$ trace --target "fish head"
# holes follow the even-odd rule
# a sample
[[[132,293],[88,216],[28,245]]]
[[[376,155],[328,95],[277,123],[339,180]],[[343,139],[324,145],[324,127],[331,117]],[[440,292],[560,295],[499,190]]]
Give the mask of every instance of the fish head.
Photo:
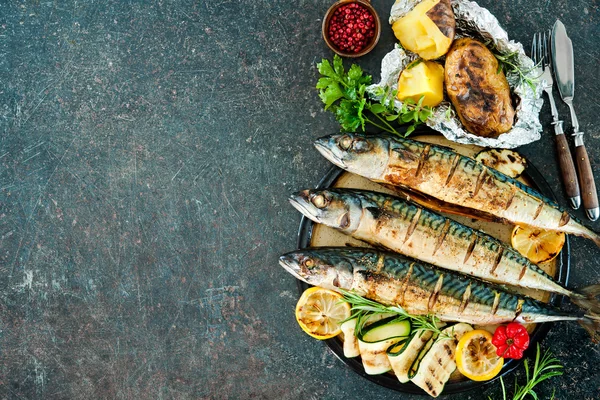
[[[344,257],[337,254],[335,250],[319,249],[306,249],[294,251],[283,255],[278,259],[281,266],[297,278],[311,285],[317,286],[333,290],[337,290],[339,288],[348,290],[352,288],[354,267],[352,263]]]
[[[383,135],[367,135],[355,133],[345,133],[326,136],[316,140],[314,144],[317,149],[323,156],[336,165],[346,170],[371,179],[376,179],[381,177],[387,168],[390,144],[389,139]]]
[[[292,194],[289,200],[292,205],[305,216],[315,222],[329,226],[348,234],[353,233],[358,227],[363,214],[362,203],[359,195],[349,191],[341,191],[333,189],[315,189],[313,190],[304,190]]]

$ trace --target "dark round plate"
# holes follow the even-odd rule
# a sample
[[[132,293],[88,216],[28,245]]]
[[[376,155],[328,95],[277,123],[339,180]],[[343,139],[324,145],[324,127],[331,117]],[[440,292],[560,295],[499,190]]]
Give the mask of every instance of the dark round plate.
[[[352,358],[346,358],[343,354],[343,345],[340,339],[334,338],[325,341],[336,357],[348,367],[365,378],[380,385],[400,392],[427,395],[424,391],[411,382],[404,384],[399,382],[393,374],[369,375],[364,371],[360,357]],[[485,382],[479,382],[468,380],[447,383],[442,394],[454,394],[482,387],[491,383],[515,369],[522,363],[523,359],[519,360],[509,359],[504,365],[502,371],[492,380]],[[529,182],[533,183],[533,187],[548,198],[556,200],[555,196],[550,187],[542,175],[535,167],[529,163],[523,175]],[[557,275],[555,279],[563,285],[567,285],[570,267],[570,248],[569,239],[567,235],[564,247],[557,260]],[[310,247],[314,222],[306,217],[302,217],[298,234],[298,249]],[[547,334],[552,324],[548,323],[537,324],[531,335],[530,346],[525,353],[525,357],[535,354],[536,343],[540,342]],[[333,166],[320,181],[316,188],[330,188],[345,171],[337,167]],[[552,295],[549,302],[556,306],[561,306],[563,296]],[[300,294],[310,285],[298,280],[298,287]]]

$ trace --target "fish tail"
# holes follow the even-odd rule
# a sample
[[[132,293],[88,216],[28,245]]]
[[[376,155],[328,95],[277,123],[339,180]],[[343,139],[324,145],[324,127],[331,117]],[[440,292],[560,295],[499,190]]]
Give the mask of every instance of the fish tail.
[[[583,309],[587,310],[593,314],[600,315],[600,302],[598,298],[597,298],[600,294],[600,284],[595,284],[584,288],[575,293],[572,293],[570,297],[571,302]]]
[[[596,343],[600,342],[600,316],[593,314],[587,314],[577,322],[590,334],[592,342]]]

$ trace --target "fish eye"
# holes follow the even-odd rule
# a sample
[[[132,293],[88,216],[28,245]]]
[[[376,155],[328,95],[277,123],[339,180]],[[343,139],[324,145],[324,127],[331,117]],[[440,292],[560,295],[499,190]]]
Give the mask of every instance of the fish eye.
[[[345,229],[349,227],[350,225],[350,219],[349,214],[347,211],[342,217],[339,223],[340,228]]]
[[[328,202],[328,199],[322,194],[318,194],[311,199],[311,201],[315,207],[320,208],[322,208],[326,206]]]
[[[309,269],[314,267],[315,265],[315,264],[314,260],[310,259],[306,259],[304,263],[305,267],[309,268]]]
[[[358,138],[352,142],[352,149],[357,152],[366,152],[371,150],[372,146],[372,144],[368,141],[364,139],[360,138],[359,140]]]
[[[346,135],[344,135],[344,136],[340,138],[339,143],[340,148],[341,148],[344,150],[349,150],[352,145],[353,141],[353,140],[350,136]]]

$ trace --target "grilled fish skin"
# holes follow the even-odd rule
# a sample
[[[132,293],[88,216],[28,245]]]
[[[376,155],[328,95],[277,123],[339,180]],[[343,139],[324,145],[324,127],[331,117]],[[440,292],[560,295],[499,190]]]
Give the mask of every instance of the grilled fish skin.
[[[302,190],[291,195],[290,202],[301,213],[315,222],[329,226],[353,237],[379,247],[383,247],[439,267],[459,272],[498,284],[505,284],[555,293],[568,296],[573,303],[582,308],[600,315],[600,302],[594,298],[595,285],[582,289],[580,293],[565,288],[556,282],[546,273],[508,245],[483,232],[476,230],[422,207],[393,196],[371,191],[352,189],[333,189]]]
[[[600,338],[600,317],[593,314],[577,315],[561,311],[555,308],[527,297],[512,294],[490,284],[449,271],[442,271],[431,265],[416,262],[396,254],[368,249],[339,247],[296,250],[281,256],[279,261],[281,266],[297,278],[310,284],[333,290],[352,290],[363,296],[386,305],[397,305],[414,315],[434,315],[444,321],[452,321],[483,325],[488,324],[498,324],[514,321],[524,323],[538,323],[554,321],[577,321],[591,334],[594,342]]]
[[[600,247],[600,235],[587,228],[556,203],[523,184],[468,157],[458,154],[451,149],[385,134],[371,135],[350,133],[329,135],[316,140],[315,146],[319,152],[332,162],[342,168],[377,182],[402,187],[436,198],[445,202],[478,211],[517,225],[571,234],[591,239]]]
[[[318,189],[295,192],[290,198],[290,203],[305,216],[318,223],[324,224],[361,240],[443,268],[452,270],[493,282],[553,292],[568,296],[578,296],[554,281],[549,275],[509,246],[488,235],[433,212],[390,195],[370,191],[353,189]]]

